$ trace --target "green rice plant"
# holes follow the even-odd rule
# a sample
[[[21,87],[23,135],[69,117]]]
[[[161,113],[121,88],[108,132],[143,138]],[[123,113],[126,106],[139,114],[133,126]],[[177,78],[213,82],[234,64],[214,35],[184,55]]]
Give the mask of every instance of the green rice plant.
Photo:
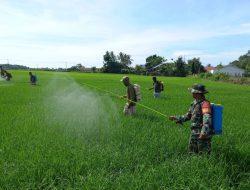
[[[12,81],[0,81],[0,179],[0,189],[249,189],[250,169],[249,129],[250,102],[249,97],[250,87],[226,83],[217,82],[194,78],[159,77],[164,83],[165,89],[160,99],[154,99],[152,92],[147,89],[152,86],[152,79],[148,76],[129,75],[132,82],[140,85],[142,90],[142,99],[140,103],[167,115],[164,117],[137,105],[137,114],[133,117],[126,117],[121,113],[126,100],[118,98],[113,94],[121,95],[125,94],[125,88],[120,81],[122,75],[115,74],[83,73],[35,72],[39,80],[37,86],[30,85],[28,71],[12,71],[14,77]],[[185,113],[193,99],[187,89],[194,83],[203,83],[209,91],[208,99],[212,102],[224,105],[223,122],[223,135],[214,137],[212,143],[212,155],[188,155],[187,146],[190,130],[189,122],[181,126],[169,121],[166,116]]]

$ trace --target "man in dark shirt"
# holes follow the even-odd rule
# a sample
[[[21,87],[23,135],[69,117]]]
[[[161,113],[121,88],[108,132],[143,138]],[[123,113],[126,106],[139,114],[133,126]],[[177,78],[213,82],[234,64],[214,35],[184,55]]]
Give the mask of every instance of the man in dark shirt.
[[[157,80],[155,76],[153,78],[152,76],[153,82],[153,87],[148,89],[150,90],[154,89],[154,96],[155,98],[160,97],[161,92],[162,90],[162,86],[161,82]]]
[[[37,80],[36,76],[31,73],[33,72],[29,72],[30,77],[30,81],[32,85],[36,85]]]
[[[130,83],[129,77],[125,76],[121,79],[121,80],[126,88],[127,88],[126,91],[126,95],[122,96],[123,98],[127,98],[127,102],[124,107],[123,113],[128,116],[131,115],[135,114],[136,110],[136,94],[135,92],[134,85]]]

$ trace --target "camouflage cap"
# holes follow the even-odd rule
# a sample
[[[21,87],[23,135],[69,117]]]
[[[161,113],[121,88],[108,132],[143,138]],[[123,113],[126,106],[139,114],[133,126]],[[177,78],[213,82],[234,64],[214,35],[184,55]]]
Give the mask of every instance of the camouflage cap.
[[[123,76],[121,80],[119,81],[129,81],[129,77],[127,76]]]
[[[192,93],[194,93],[205,94],[209,92],[206,90],[204,85],[200,84],[195,84],[190,88],[187,89]]]

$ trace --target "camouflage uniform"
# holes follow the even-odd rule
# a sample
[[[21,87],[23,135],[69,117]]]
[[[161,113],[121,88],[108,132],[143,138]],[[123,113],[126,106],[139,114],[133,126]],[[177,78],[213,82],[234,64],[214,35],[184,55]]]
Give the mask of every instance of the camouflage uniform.
[[[188,145],[189,152],[200,153],[205,152],[210,153],[211,149],[212,128],[212,119],[211,106],[209,100],[208,102],[205,98],[201,100],[194,100],[191,105],[188,111],[185,115],[177,116],[176,117],[176,121],[177,123],[181,123],[186,121],[191,120],[191,132],[189,142],[189,147]],[[199,138],[202,133],[206,137],[202,139]]]

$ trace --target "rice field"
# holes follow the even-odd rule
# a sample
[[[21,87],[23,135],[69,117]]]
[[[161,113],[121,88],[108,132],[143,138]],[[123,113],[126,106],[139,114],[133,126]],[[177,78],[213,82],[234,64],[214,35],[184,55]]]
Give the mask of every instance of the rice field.
[[[132,117],[124,117],[122,111],[126,101],[113,95],[125,95],[125,88],[120,81],[122,75],[110,74],[43,72],[36,72],[38,79],[38,86],[29,85],[28,71],[12,71],[13,81],[0,81],[0,189],[250,189],[250,86],[237,85],[191,78],[158,77],[165,83],[165,89],[160,99],[153,99],[153,92],[147,89],[152,86],[152,80],[150,76],[144,76],[130,75],[131,82],[141,85],[142,99],[140,103],[166,115],[165,117],[141,106],[137,106],[137,114]],[[209,91],[207,97],[210,101],[224,106],[223,121],[223,135],[214,137],[212,141],[212,155],[191,155],[186,151],[190,132],[190,123],[186,121],[185,125],[177,125],[167,119],[169,115],[185,114],[193,98],[187,89],[194,83],[203,83]]]

